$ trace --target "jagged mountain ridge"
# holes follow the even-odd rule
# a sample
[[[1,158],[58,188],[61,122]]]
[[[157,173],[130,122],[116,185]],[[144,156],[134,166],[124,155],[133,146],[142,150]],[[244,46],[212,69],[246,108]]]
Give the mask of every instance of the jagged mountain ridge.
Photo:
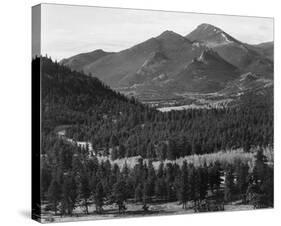
[[[209,24],[201,24],[193,31],[185,37],[178,34],[172,31],[166,31],[156,37],[151,38],[137,45],[119,52],[107,54],[87,64],[83,64],[81,68],[85,72],[97,77],[113,88],[125,93],[129,92],[138,97],[149,96],[152,92],[154,96],[166,96],[171,95],[176,92],[183,92],[187,91],[208,93],[207,92],[215,92],[225,88],[225,85],[243,74],[251,72],[267,79],[272,79],[273,73],[273,56],[270,58],[271,51],[273,44],[249,45],[239,41],[219,28]],[[209,58],[209,64],[204,64],[200,63],[200,56],[205,56],[211,50],[213,59]],[[67,65],[73,69],[75,66]]]
[[[218,46],[223,45],[229,44],[235,42],[240,43],[240,42],[228,34],[223,31],[219,28],[209,24],[200,24],[197,28],[187,35],[185,37],[190,40],[193,41],[198,41],[203,44],[206,45],[211,48]]]
[[[274,59],[269,57],[263,57],[262,52],[258,46],[246,44],[239,41],[220,29],[212,25],[208,24],[201,24],[185,37],[192,41],[196,41],[208,47],[213,48],[217,52],[226,60],[230,63],[236,66],[246,73],[251,71],[255,73],[263,75],[268,77],[272,77],[273,73],[273,62],[269,59]],[[258,63],[259,67],[256,67]]]
[[[163,73],[167,74],[170,77],[178,73],[185,65],[187,61],[191,61],[195,57],[200,55],[204,47],[199,46],[195,46],[187,39],[182,36],[171,31],[165,31],[160,35],[130,48],[117,53],[106,56],[84,67],[85,72],[90,72],[94,75],[102,79],[106,83],[113,87],[119,87],[131,85],[134,83],[134,77],[136,78],[139,71],[141,71],[144,64],[154,53],[160,53],[166,56],[167,61],[159,66],[157,69],[157,73],[150,74],[151,79],[158,76]]]

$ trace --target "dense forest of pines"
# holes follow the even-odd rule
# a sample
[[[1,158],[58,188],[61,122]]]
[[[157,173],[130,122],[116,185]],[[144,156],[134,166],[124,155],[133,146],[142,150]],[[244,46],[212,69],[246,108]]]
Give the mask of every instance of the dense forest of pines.
[[[194,109],[182,111],[161,112],[140,103],[134,99],[129,99],[114,91],[92,76],[73,71],[45,57],[33,59],[33,68],[41,63],[42,101],[42,144],[41,157],[42,161],[41,182],[41,198],[49,203],[47,207],[55,213],[71,215],[76,206],[80,205],[84,206],[85,213],[89,213],[88,206],[94,202],[96,209],[95,213],[102,213],[104,204],[115,203],[119,206],[119,212],[124,212],[126,200],[137,202],[142,202],[144,211],[148,211],[149,203],[160,201],[179,201],[183,208],[189,208],[191,203],[195,211],[211,211],[223,209],[223,203],[242,199],[244,203],[251,203],[255,208],[273,206],[273,167],[269,165],[262,151],[262,147],[273,146],[273,95],[272,90],[266,90],[262,95],[250,94],[241,97],[233,107],[221,109]],[[196,168],[191,164],[184,163],[181,167],[175,164],[161,164],[156,170],[151,163],[155,160],[162,161],[168,159],[173,160],[180,157],[194,154],[198,155],[236,148],[243,148],[245,152],[250,151],[252,147],[260,147],[256,154],[255,167],[250,170],[248,165],[238,161],[233,165],[217,163]],[[109,161],[100,162],[95,155],[110,156],[111,160],[133,156],[140,156],[149,160],[148,165],[141,160],[132,170],[126,166],[121,170],[117,164],[112,165]],[[74,140],[91,142],[94,152],[90,157],[87,150],[66,142],[58,137],[56,131],[61,125],[66,128],[66,136]],[[210,205],[211,200],[216,200],[215,208]]]
[[[88,207],[90,205],[95,204],[96,208],[91,214],[99,214],[103,213],[103,206],[115,203],[118,207],[119,213],[123,213],[126,209],[126,202],[131,202],[142,203],[144,211],[148,211],[148,207],[150,203],[161,202],[170,202],[177,201],[181,204],[183,209],[193,208],[195,212],[224,210],[224,203],[240,200],[245,204],[251,204],[256,208],[261,208],[273,206],[273,168],[267,165],[266,157],[259,150],[256,155],[255,166],[250,173],[248,165],[241,162],[237,162],[233,165],[216,163],[208,166],[199,167],[195,167],[191,164],[184,163],[181,168],[176,164],[167,164],[165,168],[162,163],[156,171],[150,161],[148,165],[141,160],[132,170],[125,165],[121,170],[117,164],[112,165],[108,160],[104,162],[99,162],[96,157],[88,158],[87,152],[83,152],[83,148],[74,150],[66,144],[62,144],[54,150],[53,156],[50,154],[48,159],[44,159],[44,164],[42,172],[41,191],[42,200],[48,200],[49,204],[46,208],[62,215],[66,214],[71,215],[75,207],[82,205],[86,214],[89,214]]]
[[[198,154],[211,153],[220,150],[243,147],[247,151],[252,146],[267,146],[273,144],[273,104],[272,91],[268,91],[265,95],[248,95],[242,98],[236,107],[221,109],[194,109],[182,111],[160,112],[145,106],[132,99],[128,100],[124,96],[113,91],[104,85],[97,79],[71,70],[53,62],[49,59],[43,58],[42,69],[42,98],[43,102],[42,111],[43,132],[49,135],[57,126],[66,125],[72,125],[67,130],[67,136],[79,141],[90,141],[95,149],[105,148],[104,154],[108,154],[108,149],[112,148],[112,159],[139,155],[144,158],[171,159],[192,154]]]

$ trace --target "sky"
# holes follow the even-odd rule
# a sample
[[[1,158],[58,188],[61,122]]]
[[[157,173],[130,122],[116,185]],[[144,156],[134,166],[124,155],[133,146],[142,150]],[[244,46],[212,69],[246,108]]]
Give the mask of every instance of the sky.
[[[43,4],[41,10],[41,53],[52,57],[52,59],[60,60],[80,53],[89,52],[99,48],[105,51],[114,52],[129,48],[152,37],[156,37],[166,30],[171,30],[184,36],[189,33],[202,23],[208,23],[220,28],[238,40],[251,44],[256,44],[273,40],[273,18],[268,18],[233,16],[176,12],[141,10],[110,8],[79,6],[48,4]]]

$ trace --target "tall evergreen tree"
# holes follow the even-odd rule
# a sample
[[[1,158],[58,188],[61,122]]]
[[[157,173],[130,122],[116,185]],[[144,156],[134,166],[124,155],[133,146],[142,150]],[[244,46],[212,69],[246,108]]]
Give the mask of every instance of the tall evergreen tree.
[[[186,160],[185,162],[184,160],[183,165],[181,171],[181,175],[180,175],[178,183],[179,183],[178,192],[178,197],[182,204],[182,208],[185,209],[186,209],[187,206],[186,205],[188,200],[189,200],[190,191],[189,187],[190,189],[188,178],[188,168]]]
[[[138,184],[135,190],[135,194],[134,195],[136,203],[137,202],[141,201],[143,196],[143,190],[142,186],[143,188],[142,184]]]
[[[265,176],[267,168],[267,159],[265,155],[263,154],[263,150],[261,149],[259,149],[256,154],[255,156],[255,160],[253,172],[253,179],[254,179],[256,183],[262,183],[262,182],[265,178]]]
[[[77,187],[75,179],[73,175],[69,174],[64,176],[62,188],[62,214],[66,213],[71,216],[76,203],[78,194],[77,189]]]
[[[224,195],[225,202],[226,201],[232,201],[234,193],[235,193],[234,175],[234,171],[232,166],[229,165],[226,170],[225,177]]]
[[[105,194],[103,188],[102,183],[98,183],[96,187],[95,194],[94,192],[94,197],[96,208],[97,213],[101,213],[102,212],[102,208],[104,203]]]
[[[127,189],[126,182],[122,180],[119,180],[114,184],[112,194],[114,202],[118,205],[119,210],[119,214],[120,213],[126,209],[124,202],[127,200]]]
[[[57,207],[61,198],[61,186],[55,178],[52,179],[50,186],[48,190],[48,200],[52,205],[52,209],[55,213],[56,216],[57,212]]]
[[[241,194],[243,202],[247,201],[246,200],[246,194],[248,186],[249,178],[249,169],[248,165],[241,162],[240,161],[237,165],[236,163],[236,168],[237,182],[237,189],[239,193],[240,194]]]
[[[198,174],[199,178],[198,177],[199,183],[198,181],[199,185],[199,200],[200,202],[205,199],[207,194],[208,188],[208,172],[206,164],[205,166],[199,168],[198,170]]]
[[[189,196],[191,201],[193,201],[195,209],[197,207],[197,203],[199,199],[199,181],[198,172],[194,166],[192,165],[190,165],[188,170],[189,172],[188,178],[189,184],[189,192],[190,196]]]
[[[88,214],[88,200],[91,194],[91,190],[90,185],[89,176],[85,169],[81,171],[81,174],[79,179],[80,183],[79,195],[83,201],[83,202],[85,209],[86,214]]]

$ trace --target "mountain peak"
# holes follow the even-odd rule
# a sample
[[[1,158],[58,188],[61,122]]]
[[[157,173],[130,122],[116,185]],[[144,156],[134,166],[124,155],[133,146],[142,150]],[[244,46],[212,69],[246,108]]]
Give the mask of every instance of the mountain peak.
[[[198,24],[197,29],[214,29],[222,31],[221,30],[221,29],[213,25],[207,23],[203,23],[199,25]]]
[[[95,49],[97,50],[93,50],[92,53],[107,53],[102,49]]]
[[[203,23],[199,25],[191,32],[197,31],[198,33],[199,31],[202,32],[211,33],[209,32],[214,33],[223,33],[221,32],[225,33],[224,31],[217,27],[211,24],[205,23]]]
[[[181,40],[185,39],[184,37],[179,34],[175,32],[170,30],[167,30],[163,32],[156,38],[161,39],[183,39]]]
[[[197,28],[185,37],[192,41],[197,41],[201,42],[207,46],[212,47],[216,47],[214,46],[229,44],[235,42],[239,42],[236,40],[228,34],[219,28],[213,25],[205,23],[203,23],[196,27]]]
[[[168,35],[180,35],[175,32],[171,30],[166,30],[160,34],[160,36],[165,35],[163,36]]]

